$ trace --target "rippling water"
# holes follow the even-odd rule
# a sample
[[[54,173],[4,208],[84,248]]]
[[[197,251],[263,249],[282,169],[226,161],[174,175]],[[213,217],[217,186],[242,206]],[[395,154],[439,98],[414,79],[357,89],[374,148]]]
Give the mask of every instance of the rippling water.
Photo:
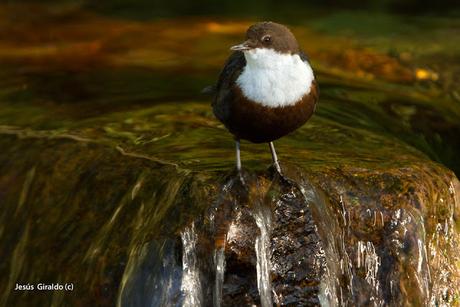
[[[404,17],[380,14],[371,18],[360,12],[330,12],[308,20],[288,21],[310,57],[321,87],[321,100],[314,118],[299,131],[277,142],[277,149],[290,182],[279,179],[269,171],[270,155],[267,147],[242,142],[243,180],[232,172],[234,165],[233,139],[213,117],[208,99],[198,94],[203,87],[213,82],[227,54],[227,47],[239,41],[250,20],[229,21],[218,18],[173,19],[138,21],[97,14],[74,7],[0,5],[0,96],[0,258],[0,306],[20,305],[151,306],[210,306],[293,304],[332,306],[381,305],[458,305],[459,182],[449,168],[458,172],[460,106],[458,91],[458,19]],[[16,283],[75,283],[73,293],[14,291]]]

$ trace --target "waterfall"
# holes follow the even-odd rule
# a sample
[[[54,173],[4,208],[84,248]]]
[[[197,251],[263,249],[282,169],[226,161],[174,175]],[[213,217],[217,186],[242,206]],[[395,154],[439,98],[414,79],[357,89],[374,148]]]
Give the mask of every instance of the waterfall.
[[[200,272],[198,268],[197,257],[196,253],[197,233],[196,235],[194,224],[190,225],[192,226],[186,228],[182,233],[181,236],[183,247],[183,258],[182,256],[183,271],[181,289],[184,297],[183,306],[186,307],[192,307],[201,306],[203,300],[200,279]]]
[[[214,307],[219,307],[221,306],[222,296],[222,289],[224,280],[225,264],[225,247],[221,247],[223,248],[216,248],[214,252],[214,262],[216,271],[215,278],[214,294],[213,299]]]
[[[261,234],[256,239],[255,244],[255,248],[257,259],[257,263],[256,267],[257,273],[257,284],[259,292],[261,305],[263,307],[272,306],[272,296],[270,273],[271,266],[270,259],[270,242],[271,220],[271,213],[268,207],[258,206],[253,213],[254,218]]]

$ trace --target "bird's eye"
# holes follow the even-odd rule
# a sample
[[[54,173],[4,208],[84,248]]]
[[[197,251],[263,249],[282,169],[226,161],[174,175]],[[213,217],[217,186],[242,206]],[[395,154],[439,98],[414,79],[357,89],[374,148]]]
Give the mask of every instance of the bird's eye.
[[[268,43],[271,41],[271,36],[267,35],[263,37],[262,40],[263,42]]]

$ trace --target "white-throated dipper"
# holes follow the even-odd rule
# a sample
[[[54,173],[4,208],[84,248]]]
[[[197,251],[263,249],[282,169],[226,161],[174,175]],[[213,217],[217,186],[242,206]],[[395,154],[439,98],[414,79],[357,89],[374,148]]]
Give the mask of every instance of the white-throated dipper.
[[[236,159],[237,169],[241,171],[240,146],[240,138],[256,143],[269,143],[274,165],[277,171],[281,172],[273,141],[278,139],[292,132],[303,125],[313,115],[319,95],[318,87],[311,67],[306,56],[301,50],[295,37],[286,26],[272,22],[261,22],[250,26],[246,33],[246,41],[230,48],[233,52],[228,59],[221,73],[214,89],[213,110],[215,115],[235,137],[236,143]]]

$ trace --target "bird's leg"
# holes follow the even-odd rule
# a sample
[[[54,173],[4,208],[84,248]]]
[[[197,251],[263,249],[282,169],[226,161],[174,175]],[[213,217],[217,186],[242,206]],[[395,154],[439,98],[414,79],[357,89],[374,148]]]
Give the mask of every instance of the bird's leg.
[[[236,169],[237,175],[236,173],[236,178],[245,190],[247,193],[246,181],[244,177],[244,175],[242,171],[242,166],[240,152],[240,139],[235,138],[236,150]]]
[[[239,171],[240,173],[242,165],[241,167],[240,147],[240,141],[239,139],[235,139],[236,145],[236,166],[238,173]]]
[[[278,159],[275,149],[274,144],[273,142],[269,142],[269,145],[272,156],[273,163],[277,172],[280,174],[281,174],[281,168]]]

